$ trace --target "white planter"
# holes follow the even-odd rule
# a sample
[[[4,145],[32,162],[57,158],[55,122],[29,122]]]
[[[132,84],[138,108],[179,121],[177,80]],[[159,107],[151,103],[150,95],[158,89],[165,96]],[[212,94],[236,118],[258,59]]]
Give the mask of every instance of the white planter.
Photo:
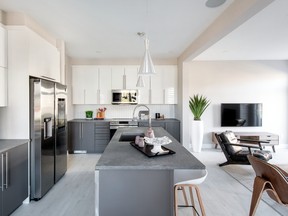
[[[193,120],[192,123],[191,132],[192,150],[194,152],[201,152],[201,150],[203,142],[203,121],[197,121]]]

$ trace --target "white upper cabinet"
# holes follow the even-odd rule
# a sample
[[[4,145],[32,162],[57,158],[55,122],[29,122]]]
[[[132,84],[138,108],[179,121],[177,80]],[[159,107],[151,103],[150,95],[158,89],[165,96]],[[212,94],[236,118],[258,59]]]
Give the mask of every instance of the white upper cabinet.
[[[170,65],[172,66],[163,66],[164,68],[162,71],[163,86],[164,92],[164,103],[167,104],[177,104],[177,97],[178,75],[177,66]]]
[[[111,66],[111,88],[114,89],[124,89],[125,82],[124,79],[124,70],[125,70],[124,66],[113,66],[115,65]]]
[[[138,68],[139,66],[130,65],[128,66],[124,66],[125,74],[126,75],[123,79],[126,77],[126,82],[125,80],[122,82],[126,83],[126,89],[137,89],[136,84],[137,84],[137,80],[138,76],[137,78]],[[123,86],[123,89],[125,89],[125,86]]]
[[[141,104],[150,104],[150,90],[151,92],[150,87],[150,76],[145,75],[143,76],[142,77],[144,83],[144,87],[137,87],[139,94],[138,103]],[[137,82],[138,80],[138,75],[137,77]]]
[[[7,31],[1,24],[0,22],[0,67],[7,68]]]
[[[151,75],[151,83],[150,90],[151,88],[150,97],[150,103],[153,104],[177,104],[177,73],[177,66],[171,65],[164,65],[162,66],[155,66],[156,73],[155,75]]]
[[[94,66],[72,66],[72,98],[73,104],[98,104],[99,102],[98,87],[98,67]]]
[[[29,75],[30,75],[38,77],[47,78],[55,81],[60,82],[60,53],[58,49],[34,32],[30,30],[29,31]]]
[[[99,66],[98,85],[98,90],[100,98],[100,104],[111,104],[112,100],[111,83],[111,67],[109,66]]]
[[[112,94],[111,90],[116,89],[138,89],[139,94],[138,103],[141,104],[177,104],[177,66],[172,65],[158,66],[155,67],[156,71],[156,75],[146,76],[147,75],[142,76],[145,87],[136,87],[138,76],[138,66],[131,65],[121,66],[108,65],[104,66],[88,65],[76,65],[72,67],[72,94],[73,104],[111,104],[111,100]]]
[[[6,68],[0,67],[0,107],[8,106],[7,105],[7,70]]]
[[[0,107],[8,106],[7,105],[7,96],[8,92],[7,87],[7,31],[0,23]]]

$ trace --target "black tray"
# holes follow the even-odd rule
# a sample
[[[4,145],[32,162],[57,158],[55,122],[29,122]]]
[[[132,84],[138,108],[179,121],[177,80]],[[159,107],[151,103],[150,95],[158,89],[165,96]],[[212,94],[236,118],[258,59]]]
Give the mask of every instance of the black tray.
[[[160,147],[165,151],[160,153],[158,153],[160,152],[156,153],[151,152],[151,150],[153,147],[153,145],[149,145],[145,143],[144,147],[140,147],[136,144],[134,143],[136,142],[130,142],[131,145],[138,150],[144,154],[148,157],[155,157],[159,156],[175,154],[176,153],[172,150],[163,146]]]

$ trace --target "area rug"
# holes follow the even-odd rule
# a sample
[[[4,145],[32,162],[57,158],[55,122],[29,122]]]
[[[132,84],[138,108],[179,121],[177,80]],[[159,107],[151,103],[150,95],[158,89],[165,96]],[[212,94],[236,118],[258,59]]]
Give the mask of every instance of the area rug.
[[[252,192],[253,190],[253,184],[255,176],[255,173],[251,165],[228,165],[220,168],[222,168],[222,169],[237,181],[245,187]],[[288,215],[288,207],[279,204],[271,199],[266,192],[262,195],[262,201],[264,202],[276,211],[281,215],[286,216]],[[276,166],[278,166],[283,169],[283,170],[288,171],[288,165],[282,165],[280,164]],[[251,196],[252,198],[252,193]]]

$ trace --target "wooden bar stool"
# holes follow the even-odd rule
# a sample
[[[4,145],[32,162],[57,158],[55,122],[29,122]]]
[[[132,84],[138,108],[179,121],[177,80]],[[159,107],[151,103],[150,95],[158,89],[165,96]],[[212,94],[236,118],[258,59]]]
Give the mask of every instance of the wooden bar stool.
[[[198,202],[201,210],[202,216],[206,216],[205,211],[198,186],[197,185],[201,184],[206,178],[208,174],[208,170],[203,170],[196,173],[194,172],[196,171],[186,170],[175,170],[174,173],[174,182],[176,182],[174,185],[174,215],[177,216],[178,214],[178,207],[192,207],[193,213],[194,216],[199,215],[198,211],[196,210],[195,205],[193,194],[193,190],[194,188],[197,195]],[[178,190],[182,190],[183,198],[184,196],[185,205],[178,205],[178,196],[177,192]],[[187,196],[185,191],[185,187],[189,189],[190,198],[191,202],[192,205],[189,205],[188,202]]]

